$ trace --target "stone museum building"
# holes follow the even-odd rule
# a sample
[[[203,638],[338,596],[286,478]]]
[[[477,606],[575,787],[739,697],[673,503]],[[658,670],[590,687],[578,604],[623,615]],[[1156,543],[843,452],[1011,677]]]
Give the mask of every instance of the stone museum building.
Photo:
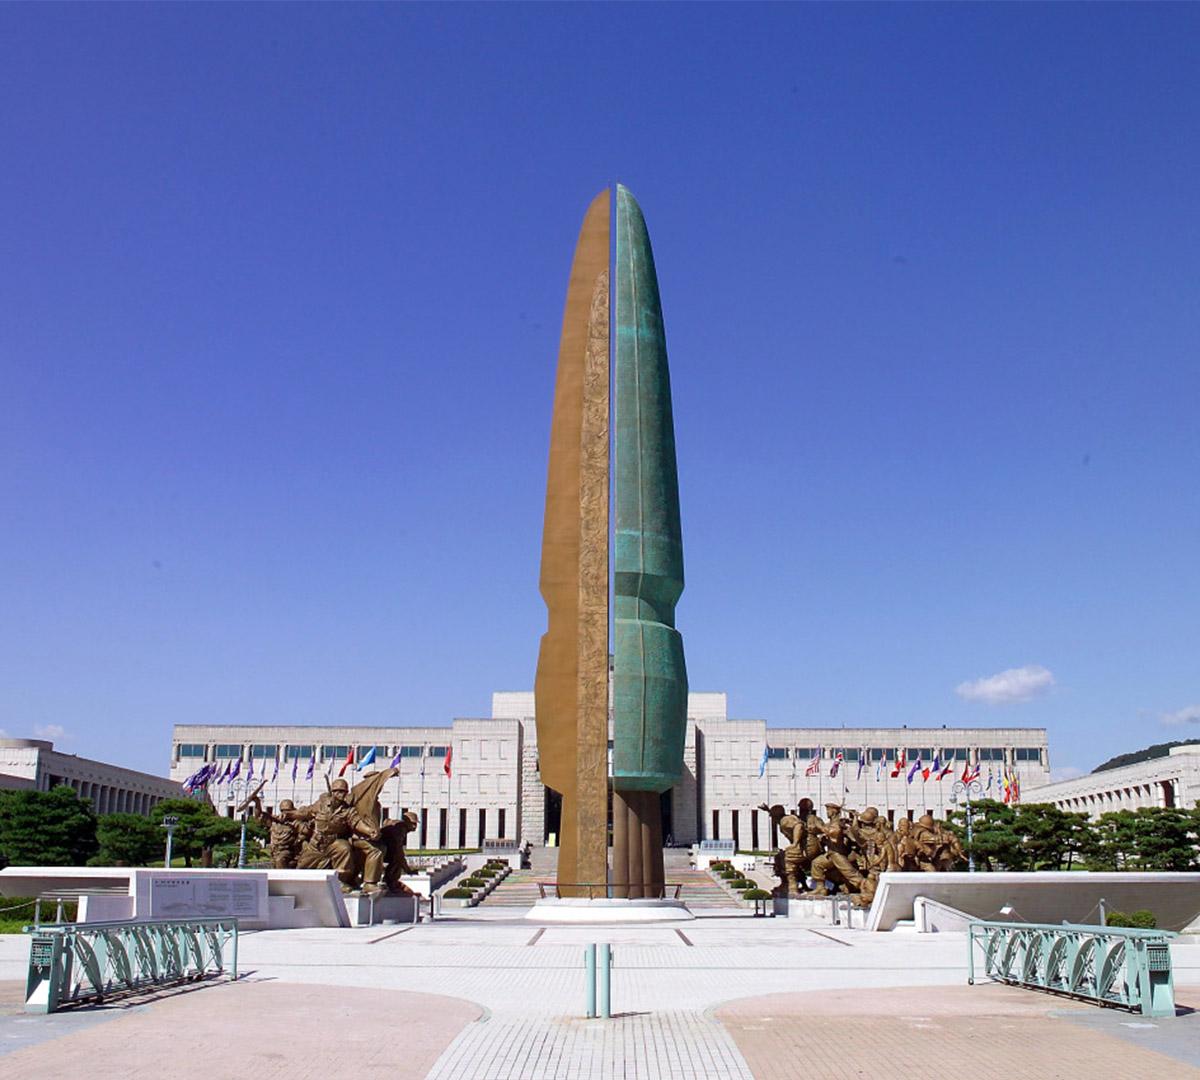
[[[69,785],[82,797],[89,798],[96,814],[123,812],[147,814],[162,799],[179,797],[179,781],[57,751],[48,740],[6,738],[0,740],[0,789],[23,789],[47,791],[56,786]]]
[[[368,769],[396,764],[400,774],[385,785],[380,799],[389,817],[411,809],[420,818],[413,848],[475,847],[486,839],[554,844],[559,832],[559,800],[540,780],[533,692],[496,692],[490,718],[456,719],[448,726],[175,725],[171,755],[171,778],[181,784],[208,763],[217,763],[216,776],[237,775],[207,788],[219,810],[228,814],[265,779],[263,805],[274,807],[284,798],[303,805],[316,799],[339,773],[352,781]],[[776,844],[768,815],[757,807],[763,802],[794,806],[801,797],[859,807],[875,805],[892,820],[930,812],[940,819],[954,808],[953,787],[966,768],[977,768],[986,796],[1000,799],[1005,771],[1020,777],[1023,798],[1050,782],[1047,737],[1043,728],[862,727],[858,728],[768,727],[765,721],[729,719],[725,693],[689,693],[683,780],[663,796],[664,834],[676,845],[707,839],[733,839],[740,849],[763,850]],[[936,758],[942,779],[930,770]]]
[[[1171,747],[1167,755],[1058,782],[1038,791],[1038,801],[1052,803],[1065,811],[1087,813],[1093,820],[1106,813],[1122,810],[1135,810],[1145,807],[1169,807],[1190,808],[1200,802],[1200,744]]]

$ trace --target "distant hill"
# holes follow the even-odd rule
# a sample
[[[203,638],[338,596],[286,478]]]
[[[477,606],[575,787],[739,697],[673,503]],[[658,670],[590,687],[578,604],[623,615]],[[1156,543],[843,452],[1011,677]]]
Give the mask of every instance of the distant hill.
[[[1200,744],[1200,739],[1188,739],[1152,745],[1139,751],[1117,755],[1096,767],[1092,773],[1096,773],[1153,759],[1167,756],[1172,748],[1185,745],[1195,745]]]

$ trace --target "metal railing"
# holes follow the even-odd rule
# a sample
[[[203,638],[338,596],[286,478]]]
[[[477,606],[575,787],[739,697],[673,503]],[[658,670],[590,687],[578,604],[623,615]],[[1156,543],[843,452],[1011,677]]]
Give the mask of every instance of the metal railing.
[[[678,900],[683,883],[669,883],[646,885],[635,883],[616,884],[605,882],[597,883],[549,882],[537,881],[537,885],[541,898],[547,898],[547,889],[553,890],[553,897],[562,898],[561,889],[587,889],[587,899],[608,898],[616,898],[614,889],[627,892],[632,889],[641,890],[643,899],[667,899],[667,890],[673,890],[669,899]]]
[[[60,923],[24,927],[31,936],[25,1012],[50,1013],[67,1004],[102,1001],[114,993],[226,973],[225,950],[230,947],[229,975],[237,979],[238,921],[231,919],[135,920],[80,924]]]
[[[1066,924],[1003,923],[973,920],[968,927],[968,983],[975,984],[975,946],[983,951],[985,977],[995,981],[1054,992],[1151,1016],[1175,1016],[1170,946],[1174,932]]]

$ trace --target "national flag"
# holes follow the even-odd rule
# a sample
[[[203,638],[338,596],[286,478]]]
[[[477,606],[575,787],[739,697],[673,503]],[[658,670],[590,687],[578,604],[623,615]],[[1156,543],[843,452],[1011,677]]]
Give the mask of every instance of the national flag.
[[[840,750],[836,752],[829,774],[831,778],[836,777],[844,760],[843,752]]]
[[[818,775],[820,766],[821,750],[818,746],[805,771],[805,776],[810,777]]]
[[[861,778],[866,762],[866,752],[865,748],[859,748],[858,767],[856,776],[856,780]]]
[[[296,782],[298,770],[299,758],[298,756],[293,758],[293,763],[291,779],[293,784]]]
[[[964,767],[962,778],[963,784],[969,784],[976,781],[980,778],[981,766],[977,763],[972,770],[969,764]]]
[[[247,774],[247,782],[254,780],[255,770],[255,760],[252,755],[249,762],[249,766]]]
[[[952,772],[954,767],[953,763],[953,759],[948,759],[944,766],[938,772],[936,779],[939,781],[943,779]]]
[[[1007,768],[1002,773],[1002,779],[1001,784],[1003,792],[1003,802],[1007,805],[1010,801],[1010,789],[1009,778]]]
[[[453,749],[451,745],[447,750],[443,766],[443,770],[448,779],[452,777],[452,759]]]
[[[907,774],[907,783],[911,784],[917,772],[922,769],[922,763],[919,755],[918,758],[914,761]]]
[[[906,766],[906,760],[904,752],[901,750],[897,752],[897,757],[890,773],[891,778],[895,778],[899,776]]]
[[[241,771],[242,759],[238,758],[233,761],[231,772],[229,774],[229,780],[232,781],[238,777]]]
[[[767,744],[764,744],[759,763],[758,772],[759,778],[762,778],[765,772],[767,765],[769,753],[769,748]]]
[[[877,762],[875,777],[877,783],[882,779],[883,765],[883,758],[881,757]]]
[[[353,765],[355,760],[354,748],[352,745],[348,750],[347,756],[338,773],[339,778],[343,776],[347,768]]]
[[[277,780],[279,774],[280,764],[279,754],[276,754],[274,765],[274,770],[272,778],[272,781]]]
[[[932,773],[940,773],[941,769],[940,754],[936,753],[931,766],[923,769],[923,778],[927,781]]]
[[[182,788],[186,793],[190,793],[198,787],[201,776],[204,770],[203,768],[189,775],[182,784]]]
[[[310,780],[313,778],[315,766],[315,750],[310,755],[310,759],[306,771],[305,779]]]
[[[227,762],[223,773],[221,777],[221,782],[227,782],[232,778],[233,772],[232,772],[234,763],[230,761]]]
[[[991,766],[989,766],[989,771],[987,783],[985,791],[991,791],[993,786],[994,778],[993,770]]]
[[[401,759],[401,753],[398,748],[397,752],[392,759],[390,763],[390,768],[395,768],[399,767]]]
[[[376,749],[373,745],[362,757],[357,766],[360,771],[369,766],[374,764],[376,756]]]

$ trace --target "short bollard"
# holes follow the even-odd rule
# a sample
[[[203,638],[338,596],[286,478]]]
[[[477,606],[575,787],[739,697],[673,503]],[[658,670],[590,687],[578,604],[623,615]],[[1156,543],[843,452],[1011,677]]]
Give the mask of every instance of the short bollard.
[[[597,948],[595,944],[590,944],[585,947],[584,955],[585,963],[585,978],[586,1018],[596,1018],[596,956]]]
[[[600,1014],[601,1018],[611,1018],[611,980],[612,952],[610,943],[600,944],[599,959],[599,980]]]

